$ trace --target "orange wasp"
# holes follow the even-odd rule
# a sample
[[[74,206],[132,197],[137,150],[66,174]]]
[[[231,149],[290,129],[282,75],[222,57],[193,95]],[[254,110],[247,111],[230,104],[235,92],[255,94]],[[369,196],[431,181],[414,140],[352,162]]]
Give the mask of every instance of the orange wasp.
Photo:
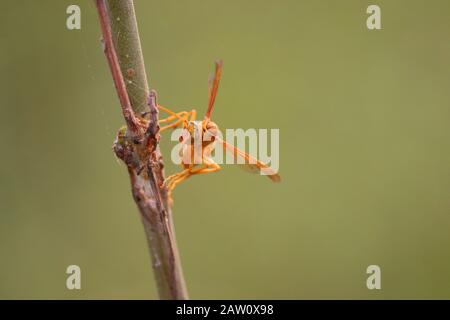
[[[219,130],[217,124],[211,120],[211,115],[217,93],[222,71],[222,61],[215,62],[215,74],[209,84],[209,98],[208,107],[203,121],[199,122],[195,122],[196,114],[195,110],[176,113],[162,106],[158,105],[159,109],[171,115],[170,116],[158,122],[165,123],[175,120],[173,123],[161,127],[160,131],[175,128],[182,124],[183,130],[179,138],[181,144],[180,155],[182,159],[181,165],[183,170],[170,176],[165,179],[164,184],[168,189],[170,195],[176,186],[193,175],[215,172],[222,168],[212,159],[212,153],[216,146],[216,142],[220,143],[229,152],[235,157],[239,157],[243,160],[245,166],[252,172],[261,172],[268,176],[273,182],[280,182],[280,177],[276,172],[266,165],[245,152],[226,142],[219,137]],[[194,148],[195,141],[201,141],[201,148]],[[200,162],[192,160],[196,157],[201,158]]]

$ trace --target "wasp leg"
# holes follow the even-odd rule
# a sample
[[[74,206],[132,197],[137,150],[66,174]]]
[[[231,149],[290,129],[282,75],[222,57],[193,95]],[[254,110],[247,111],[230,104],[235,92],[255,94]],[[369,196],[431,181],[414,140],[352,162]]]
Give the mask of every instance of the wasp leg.
[[[191,168],[183,170],[179,175],[171,180],[167,185],[168,190],[170,195],[176,186],[193,175],[199,174],[210,173],[218,171],[222,168],[210,158],[207,159],[204,159],[204,166],[200,168]]]
[[[159,123],[163,123],[172,121],[173,120],[177,119],[176,121],[172,123],[162,127],[159,130],[160,132],[171,128],[175,128],[179,126],[182,123],[188,121],[188,120],[194,118],[195,120],[196,111],[194,110],[188,111],[184,111],[176,113],[168,109],[158,105],[158,109],[159,108],[163,111],[170,114],[167,118],[159,120]]]
[[[218,164],[214,163],[210,163],[212,164],[205,165],[205,167],[200,168],[192,170],[189,172],[189,176],[198,174],[202,174],[216,172],[220,170],[221,168]]]
[[[185,116],[187,112],[185,110],[174,115],[171,115],[165,118],[159,120],[158,122],[160,123],[164,123],[169,122],[175,119],[179,119],[181,117]]]
[[[173,111],[160,105],[157,105],[157,108],[162,111],[172,116],[174,116],[174,118],[178,118],[177,113]],[[143,117],[147,116],[150,112],[151,111],[145,111],[141,113],[141,117]]]
[[[181,124],[187,121],[189,113],[188,111],[187,115],[179,119],[171,124],[164,126],[160,128],[160,132],[161,132],[168,129],[172,128],[176,128],[177,127]]]
[[[190,169],[185,169],[177,173],[171,175],[165,179],[161,187],[162,188],[166,187],[167,191],[167,195],[170,203],[173,203],[172,193],[173,187],[171,190],[171,186],[172,182],[178,179],[188,173]]]
[[[177,113],[173,111],[171,111],[171,110],[160,105],[157,105],[158,109],[170,115],[176,115]]]
[[[171,128],[175,128],[179,126],[182,123],[188,121],[188,120],[193,118],[195,119],[196,114],[196,110],[192,110],[188,112],[185,111],[177,113],[175,113],[164,119],[162,119],[158,122],[163,123],[168,122],[177,119],[176,121],[160,128],[160,132]]]
[[[184,175],[188,173],[191,170],[188,168],[181,171],[171,175],[164,180],[163,185],[163,186],[168,187],[173,180],[179,178],[179,177]]]
[[[174,189],[177,184],[186,179],[190,176],[190,172],[192,169],[191,167],[180,172],[169,177],[170,178],[171,178],[166,184],[166,181],[164,181],[165,186],[166,186],[170,193],[173,189]]]
[[[160,132],[164,131],[171,128],[175,128],[181,124],[182,123],[186,121],[189,114],[189,112],[181,112],[177,114],[175,115],[177,116],[170,116],[166,118],[159,121],[159,123],[163,123],[171,121],[175,119],[177,119],[176,121],[170,124],[164,126],[160,128]]]

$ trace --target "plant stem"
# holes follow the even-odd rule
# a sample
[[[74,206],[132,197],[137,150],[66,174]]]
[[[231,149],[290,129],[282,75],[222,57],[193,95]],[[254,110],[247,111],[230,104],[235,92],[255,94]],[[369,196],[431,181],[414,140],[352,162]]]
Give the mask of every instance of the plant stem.
[[[116,0],[108,0],[106,3],[111,23],[111,29],[114,36],[113,39],[119,62],[122,73],[126,79],[126,85],[128,94],[134,111],[139,112],[148,111],[147,100],[149,91],[147,79],[137,23],[133,1],[131,0],[122,1]]]
[[[149,95],[133,2],[132,0],[108,0],[108,7],[105,0],[96,0],[97,7],[103,38],[105,52],[119,98],[126,123],[128,128],[126,132],[119,131],[118,136],[114,144],[114,150],[116,154],[127,166],[130,177],[133,197],[140,212],[146,235],[159,294],[161,299],[188,299],[178,252],[172,218],[171,208],[166,190],[160,187],[164,180],[163,164],[159,146],[158,110],[156,100],[156,92],[152,91]],[[138,119],[136,114],[143,110],[149,110],[150,120]],[[128,87],[125,83],[123,73],[129,78]],[[119,54],[115,53],[117,46]]]

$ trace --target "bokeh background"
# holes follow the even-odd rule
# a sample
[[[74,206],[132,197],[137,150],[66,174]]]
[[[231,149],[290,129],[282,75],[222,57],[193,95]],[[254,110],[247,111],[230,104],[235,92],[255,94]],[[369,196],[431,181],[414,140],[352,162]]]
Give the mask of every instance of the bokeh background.
[[[280,128],[280,185],[230,166],[215,174],[192,178],[175,190],[174,220],[187,284],[191,298],[285,298],[290,299],[333,298],[450,298],[450,147],[450,41],[450,2],[446,0],[418,0],[376,1],[382,12],[382,30],[372,32],[366,28],[366,7],[374,1],[237,1],[148,1],[138,0],[136,8],[150,86],[158,91],[160,103],[181,110],[194,106],[203,114],[207,100],[207,80],[216,58],[224,59],[224,72],[213,118],[224,128]],[[99,42],[100,32],[93,1],[3,0],[0,15],[0,262],[0,298],[22,298],[101,299],[114,298],[151,299],[157,297],[142,225],[132,198],[126,169],[114,158],[111,147],[117,129],[123,124],[111,77]],[[67,5],[78,4],[82,12],[82,29],[76,32],[65,29]],[[67,291],[65,269],[72,263],[82,268],[82,290]],[[382,269],[382,290],[366,289],[366,268],[373,263]],[[161,145],[167,160],[173,144],[166,134]],[[179,170],[167,161],[167,174]]]

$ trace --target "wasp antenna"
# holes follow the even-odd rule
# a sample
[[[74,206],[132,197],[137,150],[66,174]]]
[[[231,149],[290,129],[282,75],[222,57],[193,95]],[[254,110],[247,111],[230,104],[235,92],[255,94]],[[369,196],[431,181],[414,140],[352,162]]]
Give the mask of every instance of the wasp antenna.
[[[209,100],[208,107],[207,111],[205,115],[205,119],[210,119],[215,100],[217,94],[218,88],[220,81],[222,70],[223,63],[222,60],[218,60],[216,61],[215,62],[215,73],[211,81],[210,79],[209,92]]]
[[[210,97],[213,84],[214,80],[214,75],[210,74],[208,80],[208,96]]]

